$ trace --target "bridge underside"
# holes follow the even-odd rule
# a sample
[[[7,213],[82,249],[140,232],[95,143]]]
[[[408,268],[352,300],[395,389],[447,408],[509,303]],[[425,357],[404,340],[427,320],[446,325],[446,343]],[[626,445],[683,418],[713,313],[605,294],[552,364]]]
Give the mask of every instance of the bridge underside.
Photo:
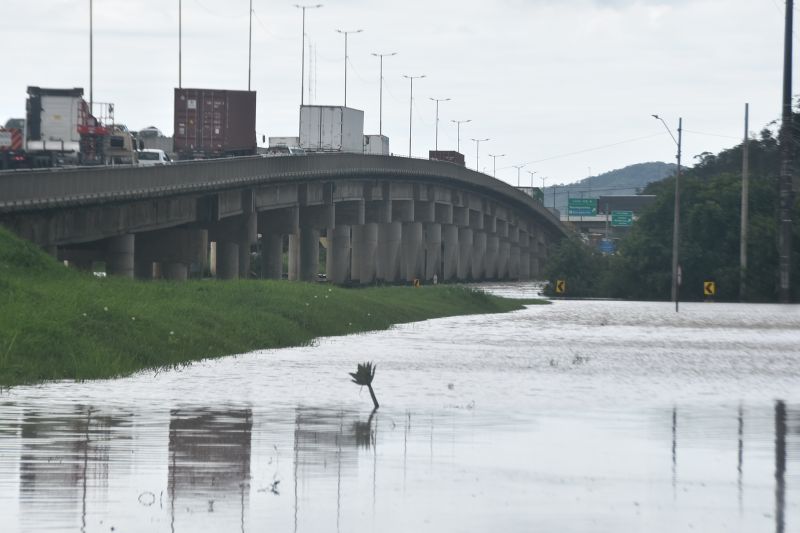
[[[0,223],[48,250],[52,255],[78,268],[143,279],[183,279],[211,275],[224,279],[252,277],[312,281],[325,277],[335,283],[405,282],[414,280],[433,281],[525,280],[538,277],[550,243],[561,236],[529,214],[467,189],[423,182],[356,179],[273,184],[122,202],[113,202],[0,215]]]

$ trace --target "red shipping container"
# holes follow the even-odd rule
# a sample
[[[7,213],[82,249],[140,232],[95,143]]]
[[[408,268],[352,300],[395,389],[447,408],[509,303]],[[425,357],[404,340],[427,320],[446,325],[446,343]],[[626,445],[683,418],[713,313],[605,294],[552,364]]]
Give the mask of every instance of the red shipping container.
[[[243,91],[176,88],[174,104],[174,149],[180,159],[209,158],[218,157],[252,155],[256,154],[256,134],[255,130],[256,108],[256,91]]]

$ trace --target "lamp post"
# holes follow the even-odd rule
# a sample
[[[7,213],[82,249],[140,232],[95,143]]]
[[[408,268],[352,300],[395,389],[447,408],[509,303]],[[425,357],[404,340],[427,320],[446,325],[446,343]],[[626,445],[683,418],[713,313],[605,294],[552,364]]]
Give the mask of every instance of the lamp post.
[[[457,152],[461,153],[460,152],[460,125],[463,123],[467,123],[471,122],[471,118],[466,120],[452,120],[450,121],[457,124]]]
[[[412,128],[413,106],[413,83],[414,79],[421,79],[426,77],[426,74],[415,76],[403,75],[403,77],[410,80],[410,100],[409,123],[409,157],[411,157],[412,149]]]
[[[531,186],[532,190],[534,186],[533,184],[534,178],[534,174],[538,173],[536,172],[538,171],[529,171],[531,170],[527,171],[530,175],[531,179]]]
[[[313,9],[322,7],[322,4],[306,5],[294,4],[295,7],[302,10],[302,27],[301,50],[301,107],[304,103],[304,81],[305,73],[304,64],[305,48],[304,44],[305,34],[305,15],[306,9]]]
[[[344,35],[345,51],[344,74],[344,107],[347,107],[347,73],[348,51],[348,34],[354,34],[361,33],[363,29],[344,31],[337,28],[337,32]]]
[[[480,172],[479,171],[479,147],[481,142],[489,141],[490,139],[491,138],[477,139],[472,138],[471,140],[476,143],[476,171]]]
[[[663,124],[677,146],[677,169],[675,181],[674,202],[673,237],[672,250],[672,284],[671,293],[672,299],[675,303],[675,309],[677,313],[679,309],[679,288],[681,275],[679,263],[679,235],[680,213],[680,192],[679,185],[681,170],[681,151],[682,129],[682,118],[679,118],[678,127],[678,135],[677,140],[664,120],[659,115],[651,115]]]
[[[249,28],[248,51],[248,92],[251,88],[251,77],[252,55],[252,14],[253,16],[252,0],[250,0],[249,15]]]
[[[89,20],[90,32],[89,38],[90,50],[89,54],[90,64],[89,75],[90,73],[89,94],[89,112],[93,114],[93,2],[94,1],[90,0],[89,5]]]
[[[438,151],[438,135],[439,113],[439,103],[448,101],[452,100],[449,98],[439,99],[430,97],[428,98],[436,103],[436,110],[435,133],[435,150]]]
[[[391,53],[380,54],[378,53],[372,53],[371,55],[375,56],[380,58],[380,88],[379,111],[379,135],[383,136],[382,135],[382,91],[383,73],[382,75],[383,67],[383,58],[393,56],[397,54],[395,51]]]
[[[518,170],[518,183],[517,185],[518,189],[521,185],[520,178],[520,172],[522,168],[524,168],[525,165],[511,165]]]
[[[493,177],[496,178],[496,159],[499,157],[503,157],[506,155],[504,154],[489,154],[489,156],[493,158]]]

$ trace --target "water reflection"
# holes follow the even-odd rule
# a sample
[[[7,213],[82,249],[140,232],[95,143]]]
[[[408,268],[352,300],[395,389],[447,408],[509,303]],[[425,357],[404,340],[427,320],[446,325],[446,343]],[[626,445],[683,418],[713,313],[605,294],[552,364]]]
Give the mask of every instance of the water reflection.
[[[784,533],[785,521],[784,510],[785,512],[785,501],[786,483],[785,479],[786,467],[786,447],[787,419],[786,406],[783,401],[777,401],[775,405],[775,479],[776,483],[775,494],[775,499],[776,533]]]
[[[168,491],[170,499],[171,530],[175,531],[178,520],[188,517],[189,530],[193,521],[191,515],[196,513],[221,514],[230,531],[229,516],[238,514],[241,532],[245,530],[245,519],[250,486],[251,445],[253,421],[251,409],[183,409],[171,411],[169,426],[169,458]]]

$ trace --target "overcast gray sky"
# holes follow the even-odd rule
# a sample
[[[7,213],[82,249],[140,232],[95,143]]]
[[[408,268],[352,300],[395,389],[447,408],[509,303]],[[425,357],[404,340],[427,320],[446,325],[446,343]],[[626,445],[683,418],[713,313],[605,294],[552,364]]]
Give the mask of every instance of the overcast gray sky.
[[[440,105],[439,149],[456,148],[456,128],[451,119],[473,120],[461,127],[461,148],[470,167],[475,167],[475,138],[492,138],[481,146],[480,170],[492,171],[490,154],[507,154],[497,160],[497,177],[515,185],[518,171],[510,165],[526,164],[522,184],[531,183],[526,169],[547,177],[546,185],[568,182],[643,161],[674,161],[675,147],[665,130],[650,114],[659,113],[675,130],[679,115],[684,119],[684,161],[704,151],[714,152],[741,142],[744,102],[751,105],[751,131],[756,132],[780,115],[783,17],[782,0],[370,0],[323,0],[323,8],[307,11],[306,42],[314,47],[312,103],[338,105],[343,104],[344,44],[336,29],[364,31],[349,38],[348,105],[365,111],[365,133],[378,133],[379,65],[372,52],[398,52],[384,62],[384,127],[393,153],[408,154],[409,84],[402,74],[428,76],[414,82],[413,155],[423,157],[434,144],[435,108],[429,97],[453,99]],[[152,124],[171,136],[173,91],[178,81],[178,0],[94,0],[94,100],[115,103],[117,120],[135,130]],[[26,87],[84,87],[89,98],[89,0],[3,0],[0,30],[6,50],[0,86],[0,119],[24,116]],[[257,130],[260,136],[297,135],[300,88],[301,13],[290,1],[254,0],[252,88],[258,92]],[[247,89],[248,0],[183,0],[183,87]]]

